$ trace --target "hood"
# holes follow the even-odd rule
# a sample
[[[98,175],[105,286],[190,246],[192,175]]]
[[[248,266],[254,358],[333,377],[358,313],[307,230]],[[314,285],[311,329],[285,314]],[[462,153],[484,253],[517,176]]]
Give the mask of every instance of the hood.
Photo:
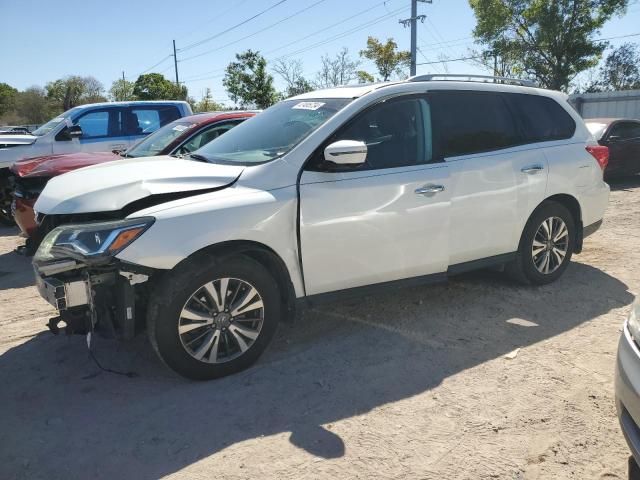
[[[179,159],[167,156],[142,158],[128,159],[92,166],[56,177],[49,181],[35,204],[35,210],[46,215],[59,214],[110,212],[122,210],[133,204],[149,206],[192,194],[197,194],[223,188],[235,182],[245,168],[241,166],[227,166]]]
[[[53,177],[77,169],[106,162],[122,159],[119,155],[108,152],[93,153],[89,152],[81,152],[79,153],[51,155],[25,159],[16,161],[11,168],[12,173],[20,177]]]
[[[0,145],[29,145],[33,143],[37,140],[37,136],[21,134],[0,134]]]

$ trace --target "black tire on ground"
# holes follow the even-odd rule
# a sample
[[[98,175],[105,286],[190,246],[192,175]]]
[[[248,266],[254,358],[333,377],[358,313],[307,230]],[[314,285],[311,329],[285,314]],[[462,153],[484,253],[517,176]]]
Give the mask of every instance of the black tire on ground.
[[[640,468],[635,460],[633,456],[629,456],[628,463],[628,479],[631,480],[640,480]]]
[[[219,258],[206,254],[197,256],[180,264],[171,271],[164,274],[162,279],[155,287],[150,297],[147,312],[147,328],[150,341],[156,352],[167,366],[184,377],[196,380],[207,380],[221,377],[241,371],[254,363],[268,346],[276,330],[281,314],[281,301],[277,283],[263,265],[248,256],[236,255]],[[262,326],[258,335],[248,349],[237,357],[222,363],[206,363],[193,357],[182,344],[178,330],[181,312],[187,301],[198,289],[209,282],[223,278],[238,279],[249,283],[255,288],[262,299],[264,316]]]
[[[506,271],[511,277],[524,284],[542,285],[550,283],[556,280],[563,274],[569,263],[575,247],[576,232],[575,221],[570,211],[562,204],[552,201],[545,201],[533,212],[526,224],[520,240],[516,259],[506,266]],[[556,270],[550,273],[541,273],[536,267],[534,263],[532,249],[535,236],[543,221],[552,217],[560,218],[566,225],[568,232],[567,251],[565,257]]]

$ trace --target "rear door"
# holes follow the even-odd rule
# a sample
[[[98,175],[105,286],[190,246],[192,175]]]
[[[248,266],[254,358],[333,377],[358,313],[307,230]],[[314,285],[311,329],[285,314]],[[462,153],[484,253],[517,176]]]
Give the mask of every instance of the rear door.
[[[147,105],[131,106],[126,108],[124,121],[125,131],[128,137],[128,144],[132,145],[144,137],[154,132],[163,126],[181,117],[182,116],[177,106],[165,104],[160,104],[156,105]]]
[[[617,172],[630,174],[640,172],[640,122],[619,121],[611,129],[605,141],[609,147],[610,153],[609,167],[607,169],[608,172],[613,173]]]
[[[544,198],[548,171],[546,157],[541,149],[522,145],[523,140],[519,124],[502,93],[479,91],[438,91],[430,94],[434,123],[434,136],[438,154],[449,167],[451,180],[450,239],[449,245],[450,265],[455,265],[514,252],[517,248],[523,225],[531,209]]]
[[[310,295],[443,272],[447,269],[450,196],[448,166],[443,163],[433,163],[430,107],[426,98],[406,97],[382,102],[364,111],[321,146],[302,173],[300,181],[300,239],[306,291]],[[340,140],[363,140],[369,148],[365,165],[337,172],[324,163],[323,151],[327,144]]]

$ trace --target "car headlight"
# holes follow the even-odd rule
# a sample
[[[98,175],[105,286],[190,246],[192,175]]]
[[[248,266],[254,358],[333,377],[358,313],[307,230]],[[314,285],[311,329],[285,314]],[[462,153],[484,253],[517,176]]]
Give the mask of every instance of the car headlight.
[[[627,320],[627,324],[629,331],[636,342],[640,343],[640,297],[638,297],[632,306],[631,311]]]
[[[34,258],[34,262],[39,262],[53,260],[59,258],[91,258],[110,257],[115,255],[130,244],[152,225],[155,219],[150,217],[144,218],[61,226],[54,229],[43,239]]]

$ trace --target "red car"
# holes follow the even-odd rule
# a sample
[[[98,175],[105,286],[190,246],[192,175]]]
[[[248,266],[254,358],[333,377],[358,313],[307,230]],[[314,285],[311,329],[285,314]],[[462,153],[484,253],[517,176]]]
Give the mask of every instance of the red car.
[[[609,161],[604,173],[606,181],[640,173],[640,120],[617,118],[594,118],[585,120],[586,125],[600,145],[607,146],[609,150]]]
[[[83,167],[126,158],[166,155],[178,156],[188,154],[203,146],[246,119],[255,115],[257,112],[242,111],[244,112],[223,112],[203,113],[181,118],[166,125],[122,153],[96,152],[85,152],[44,156],[21,160],[13,164],[11,168],[15,185],[13,195],[12,213],[16,222],[27,239],[27,247],[30,251],[35,246],[32,238],[36,231],[34,204],[50,178]]]

